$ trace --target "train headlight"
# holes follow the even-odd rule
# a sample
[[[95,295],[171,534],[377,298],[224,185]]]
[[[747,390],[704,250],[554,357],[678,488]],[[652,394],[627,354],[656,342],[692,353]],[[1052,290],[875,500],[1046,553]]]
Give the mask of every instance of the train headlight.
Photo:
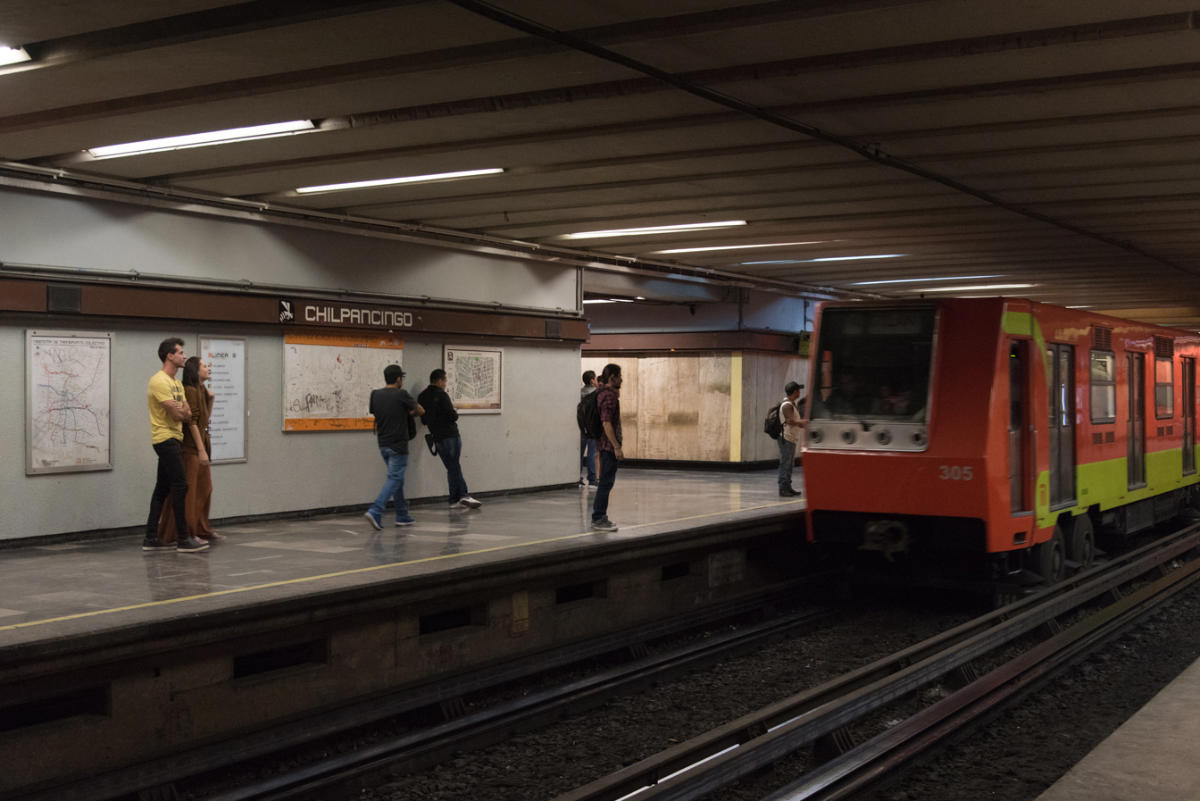
[[[912,434],[912,442],[915,447],[924,447],[926,443],[926,434],[922,431],[917,431]]]
[[[811,442],[816,443],[820,443],[823,439],[822,432],[818,429],[814,429],[809,431],[809,438]]]
[[[876,434],[876,439],[879,444],[885,446],[891,443],[892,439],[891,433],[888,430],[884,429],[878,431]]]
[[[841,437],[842,441],[847,445],[851,445],[855,443],[857,439],[856,432],[850,429],[842,430]]]

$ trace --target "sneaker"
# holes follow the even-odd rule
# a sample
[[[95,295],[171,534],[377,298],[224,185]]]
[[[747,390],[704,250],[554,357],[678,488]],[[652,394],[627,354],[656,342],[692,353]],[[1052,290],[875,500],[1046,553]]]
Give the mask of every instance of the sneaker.
[[[468,495],[459,500],[460,505],[466,508],[478,508],[481,506],[481,502]]]
[[[587,486],[587,482],[582,479],[578,481],[577,486],[580,488]]]
[[[187,539],[176,542],[176,552],[189,553],[200,552],[209,549],[209,544],[190,537]]]
[[[364,517],[368,520],[373,528],[377,530],[382,530],[382,521],[380,515],[369,510],[364,513]]]
[[[155,537],[146,536],[141,546],[143,551],[148,551],[171,550],[175,547],[173,543],[162,543]]]
[[[590,490],[595,490],[599,487],[598,483],[590,483],[588,484],[587,485],[587,489]]]
[[[780,489],[779,494],[780,497],[788,497],[797,496],[801,494],[794,489],[789,487],[789,488]]]
[[[606,517],[601,519],[592,521],[592,527],[594,530],[607,531],[617,531],[619,527]]]
[[[415,519],[407,515],[402,516],[398,516],[395,523],[395,527],[406,527],[411,526],[415,523]]]

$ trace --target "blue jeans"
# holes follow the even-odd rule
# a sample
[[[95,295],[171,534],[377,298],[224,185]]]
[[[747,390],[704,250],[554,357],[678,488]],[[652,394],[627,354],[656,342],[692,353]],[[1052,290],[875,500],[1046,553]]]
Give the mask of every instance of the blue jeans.
[[[461,468],[460,462],[462,447],[462,441],[460,435],[436,441],[436,450],[447,471],[449,498],[450,503],[456,503],[464,497],[470,496]]]
[[[610,493],[615,481],[615,477],[618,467],[618,461],[614,452],[606,450],[600,450],[600,467],[599,484],[594,497],[592,516],[592,521],[598,521],[607,518],[607,511]]]
[[[380,453],[387,467],[386,479],[379,495],[371,506],[370,511],[381,516],[387,504],[388,500],[394,496],[396,515],[398,519],[408,516],[408,507],[404,494],[403,487],[408,458],[408,453],[399,453],[388,447],[380,447]]]
[[[780,457],[778,472],[778,485],[780,491],[793,488],[791,484],[797,443],[787,441],[781,433],[778,442]]]
[[[586,479],[589,484],[597,484],[596,467],[596,453],[598,448],[598,444],[597,440],[587,438],[586,436],[581,434],[581,468],[586,469]]]

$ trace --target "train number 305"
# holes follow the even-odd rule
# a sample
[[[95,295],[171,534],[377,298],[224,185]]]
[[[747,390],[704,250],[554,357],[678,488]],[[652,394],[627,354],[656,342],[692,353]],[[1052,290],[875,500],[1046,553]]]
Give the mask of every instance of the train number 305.
[[[939,465],[939,477],[941,480],[960,481],[969,481],[973,479],[973,466],[945,465]]]

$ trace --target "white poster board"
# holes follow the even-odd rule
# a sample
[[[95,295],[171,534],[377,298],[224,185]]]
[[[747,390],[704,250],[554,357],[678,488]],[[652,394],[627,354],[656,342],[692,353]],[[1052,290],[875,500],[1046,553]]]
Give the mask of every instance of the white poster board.
[[[447,375],[447,391],[456,409],[461,413],[500,413],[502,409],[502,349],[493,349],[444,346],[443,364]]]
[[[210,368],[209,388],[215,393],[209,420],[209,432],[212,449],[211,459],[213,463],[246,461],[246,421],[247,415],[246,392],[246,340],[241,338],[221,338],[200,336],[198,340],[200,357]]]
[[[112,469],[110,437],[111,371],[112,334],[108,332],[83,332],[26,330],[26,475]]]

